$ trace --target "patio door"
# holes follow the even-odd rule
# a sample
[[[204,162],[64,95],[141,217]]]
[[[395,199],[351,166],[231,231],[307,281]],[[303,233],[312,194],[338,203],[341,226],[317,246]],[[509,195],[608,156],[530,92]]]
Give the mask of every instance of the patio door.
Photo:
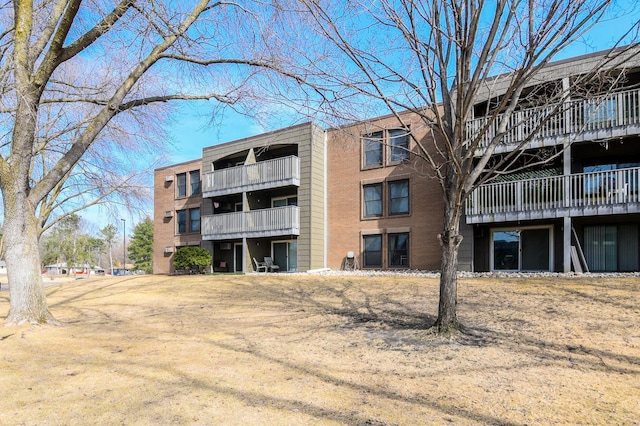
[[[632,224],[588,225],[584,226],[583,232],[584,238],[584,250],[586,261],[590,271],[606,272],[621,271],[637,271],[639,267],[639,229],[637,224]]]
[[[492,231],[492,270],[497,271],[550,271],[552,267],[551,227],[543,228],[531,228],[496,230]]]
[[[234,271],[237,272],[243,272],[243,244],[241,243],[235,243],[234,246]]]
[[[286,271],[293,272],[297,271],[297,241],[286,241],[282,242],[273,242],[273,258],[274,264],[278,265],[281,272]]]

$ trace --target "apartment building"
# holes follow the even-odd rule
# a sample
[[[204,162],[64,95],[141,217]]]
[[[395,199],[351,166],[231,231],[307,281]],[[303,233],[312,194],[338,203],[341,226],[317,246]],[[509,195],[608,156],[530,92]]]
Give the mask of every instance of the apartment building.
[[[283,271],[302,271],[324,268],[339,269],[347,266],[360,268],[437,270],[440,266],[440,247],[436,237],[442,229],[443,204],[441,190],[427,163],[416,155],[416,140],[431,150],[431,132],[418,117],[407,111],[399,116],[384,116],[324,131],[312,122],[203,149],[202,159],[159,169],[155,171],[155,273],[170,273],[172,255],[180,246],[199,245],[213,254],[212,270],[250,272],[267,256]],[[460,231],[464,238],[459,253],[459,269],[477,271],[640,271],[640,58],[633,51],[612,62],[605,51],[548,64],[531,83],[494,156],[508,155],[527,137],[525,155],[512,164],[516,171],[496,178],[476,189],[469,198]],[[487,124],[487,113],[505,92],[504,76],[497,76],[477,97],[473,118],[468,123],[469,136],[488,126],[487,139],[497,132],[497,121]],[[602,71],[594,78],[585,79],[596,67]],[[529,139],[531,129],[542,126],[542,131]],[[547,101],[560,93],[561,105]]]
[[[515,114],[495,155],[505,155],[529,136],[529,129],[540,125],[542,130],[526,144],[525,158],[543,160],[536,165],[496,179],[474,191],[466,206],[466,223],[474,227],[474,270],[479,271],[638,271],[640,264],[639,238],[640,214],[639,180],[640,176],[640,62],[635,49],[614,60],[608,52],[600,52],[553,63],[545,67],[528,89],[529,95]],[[504,88],[500,77],[478,97],[474,111],[476,115],[468,124],[470,135],[487,124],[485,114],[500,97]],[[539,95],[551,96],[561,90],[562,104],[545,102]],[[497,120],[489,126],[488,137],[497,131]],[[602,69],[592,79],[594,67]],[[523,160],[513,166],[522,168]]]
[[[182,246],[197,245],[207,249],[213,256],[212,270],[224,272],[247,272],[255,270],[258,263],[270,256],[281,272],[324,268],[326,264],[326,207],[325,132],[315,124],[307,123],[269,133],[205,148],[201,160],[155,170],[155,253],[154,273],[173,273],[172,253]],[[179,178],[186,173],[190,179],[197,174],[191,170],[196,168],[201,178],[201,194],[183,199]],[[197,230],[193,217],[194,212],[198,214]],[[170,180],[177,182],[176,189],[170,184]]]

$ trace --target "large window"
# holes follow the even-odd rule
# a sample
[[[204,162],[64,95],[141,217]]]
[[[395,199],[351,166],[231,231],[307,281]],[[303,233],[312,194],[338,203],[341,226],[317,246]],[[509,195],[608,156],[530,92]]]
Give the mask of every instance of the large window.
[[[396,181],[388,182],[389,194],[389,215],[400,215],[409,213],[409,180],[400,180]]]
[[[367,135],[364,139],[364,167],[370,167],[381,166],[383,163],[383,137],[382,132],[377,132]]]
[[[364,209],[364,217],[377,217],[382,216],[382,183],[363,185]]]
[[[200,208],[194,208],[189,210],[189,217],[190,227],[189,225],[190,232],[200,232]]]
[[[407,130],[401,129],[394,129],[388,131],[389,137],[389,143],[390,147],[389,158],[389,162],[392,163],[401,162],[409,159],[409,141],[408,134]]]
[[[181,174],[177,174],[177,197],[179,198],[183,197],[186,197],[186,173],[179,173]]]
[[[389,267],[408,267],[409,251],[409,233],[399,233],[397,234],[388,234],[388,261]]]
[[[363,243],[364,247],[363,254],[363,266],[366,268],[376,268],[374,267],[382,268],[382,235],[368,235],[363,237]]]
[[[187,211],[185,210],[179,210],[176,212],[177,218],[177,233],[179,234],[186,233],[187,227]]]
[[[190,180],[191,190],[191,195],[196,195],[200,194],[201,190],[201,186],[200,175],[199,169],[195,171],[191,171],[189,176]]]

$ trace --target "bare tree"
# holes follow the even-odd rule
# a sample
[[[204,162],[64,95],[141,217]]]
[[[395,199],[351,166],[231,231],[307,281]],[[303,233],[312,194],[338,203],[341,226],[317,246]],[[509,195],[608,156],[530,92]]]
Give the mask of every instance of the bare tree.
[[[109,224],[100,230],[100,232],[104,237],[104,242],[108,249],[109,259],[109,272],[113,275],[113,245],[115,237],[117,233],[117,229],[114,224]]]
[[[310,73],[327,88],[333,88],[334,99],[354,102],[363,98],[382,107],[403,122],[402,111],[410,111],[419,117],[423,125],[433,130],[433,146],[425,146],[417,139],[418,153],[431,168],[442,189],[444,212],[442,231],[438,237],[442,249],[439,308],[434,330],[444,333],[460,329],[456,311],[458,251],[462,239],[459,226],[466,200],[477,186],[499,173],[513,169],[516,160],[550,117],[559,112],[566,93],[559,89],[538,97],[538,106],[552,110],[528,122],[528,136],[511,148],[508,154],[495,156],[513,122],[515,110],[531,93],[527,91],[543,68],[562,51],[609,14],[614,3],[608,0],[500,0],[489,2],[478,0],[397,0],[333,2],[301,0],[303,16],[311,22],[310,26],[334,47],[330,60],[318,60]],[[482,125],[470,132],[467,124],[473,116],[473,107],[480,100],[492,100]],[[599,63],[584,79],[594,76],[606,64]]]
[[[260,69],[280,71],[278,59],[263,41],[271,26],[267,21],[273,18],[266,7],[259,2],[238,3],[203,0],[191,0],[178,2],[121,0],[17,0],[0,4],[0,122],[4,131],[0,140],[0,182],[4,211],[4,239],[10,289],[10,310],[6,321],[9,325],[25,323],[56,323],[47,306],[42,284],[38,238],[57,216],[65,203],[73,202],[66,212],[109,196],[109,191],[133,192],[137,186],[130,181],[135,176],[125,174],[121,181],[105,182],[106,170],[121,166],[127,159],[136,158],[141,145],[149,143],[144,135],[163,116],[168,101],[201,99],[237,107],[243,98],[255,96],[251,82]],[[92,197],[77,201],[78,195],[90,193]]]

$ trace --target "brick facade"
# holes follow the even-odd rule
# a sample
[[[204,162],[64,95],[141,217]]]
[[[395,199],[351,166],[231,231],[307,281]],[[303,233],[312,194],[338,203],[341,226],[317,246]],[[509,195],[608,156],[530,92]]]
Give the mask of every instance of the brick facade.
[[[172,258],[177,247],[188,246],[199,246],[201,242],[200,232],[190,232],[189,214],[187,212],[187,228],[184,233],[178,233],[177,220],[177,211],[191,211],[198,208],[202,211],[202,200],[201,191],[193,196],[190,179],[191,173],[197,171],[201,181],[201,159],[156,169],[154,175],[154,274],[167,274],[173,272]],[[185,196],[178,195],[178,175],[184,174],[186,181]]]
[[[354,251],[360,267],[365,267],[363,255],[363,237],[367,235],[382,235],[382,254],[381,265],[383,269],[394,268],[389,258],[389,234],[409,234],[408,262],[400,268],[435,270],[440,267],[440,248],[435,237],[441,232],[442,224],[443,198],[438,181],[433,178],[425,161],[412,154],[404,162],[394,163],[390,161],[389,130],[402,128],[396,117],[390,116],[343,128],[329,130],[328,135],[327,173],[328,177],[328,268],[340,270],[348,251]],[[389,182],[409,179],[409,214],[389,215]],[[383,138],[383,165],[376,167],[366,167],[363,162],[363,135],[382,132]],[[382,215],[374,218],[364,218],[363,185],[382,183]],[[414,136],[425,146],[434,146],[428,141],[431,136],[419,122],[417,117],[405,114],[402,119]],[[416,152],[415,142],[409,140],[409,150]]]

